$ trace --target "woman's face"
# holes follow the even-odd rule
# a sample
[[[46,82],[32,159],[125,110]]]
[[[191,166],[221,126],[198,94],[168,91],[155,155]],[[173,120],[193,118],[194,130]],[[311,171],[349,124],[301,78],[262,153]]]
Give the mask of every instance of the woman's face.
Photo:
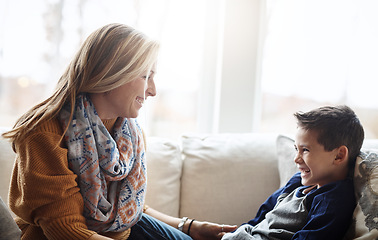
[[[101,119],[112,119],[118,117],[135,118],[138,116],[140,108],[142,107],[147,97],[156,95],[156,90],[154,81],[155,69],[153,69],[150,73],[147,80],[147,76],[141,76],[132,81],[125,84],[106,93],[94,94],[91,95],[91,99],[95,106],[97,112]]]

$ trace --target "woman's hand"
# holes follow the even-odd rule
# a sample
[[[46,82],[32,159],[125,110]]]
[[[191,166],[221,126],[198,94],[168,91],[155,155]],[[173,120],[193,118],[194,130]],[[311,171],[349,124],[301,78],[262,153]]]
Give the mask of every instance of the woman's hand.
[[[225,233],[233,231],[237,229],[237,225],[224,225],[207,222],[195,221],[191,224],[189,235],[195,240],[212,240],[221,239]],[[188,222],[191,221],[190,219]]]
[[[225,233],[233,231],[237,229],[237,225],[224,225],[207,222],[203,222],[195,220],[189,228],[190,222],[191,224],[192,219],[188,219],[185,224],[182,231],[187,234],[189,229],[189,235],[195,240],[220,240]],[[181,219],[164,214],[152,208],[146,208],[145,213],[168,224],[177,229],[178,226],[181,221]]]

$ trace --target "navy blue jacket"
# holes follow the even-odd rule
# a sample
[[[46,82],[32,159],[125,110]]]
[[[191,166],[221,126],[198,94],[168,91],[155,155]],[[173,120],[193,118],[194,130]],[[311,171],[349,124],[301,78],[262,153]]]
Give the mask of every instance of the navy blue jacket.
[[[344,179],[346,180],[337,181],[323,186],[308,193],[306,197],[306,206],[308,214],[304,227],[295,234],[291,239],[312,239],[316,240],[323,239],[331,239],[335,240],[343,238],[350,225],[356,204],[353,182],[353,179]],[[274,208],[280,195],[284,193],[289,193],[299,188],[300,191],[295,192],[298,197],[304,196],[302,190],[308,187],[301,184],[301,179],[299,171],[293,176],[283,188],[281,188],[272,194],[260,207],[255,218],[250,220],[247,224],[254,226],[263,220],[266,214]]]

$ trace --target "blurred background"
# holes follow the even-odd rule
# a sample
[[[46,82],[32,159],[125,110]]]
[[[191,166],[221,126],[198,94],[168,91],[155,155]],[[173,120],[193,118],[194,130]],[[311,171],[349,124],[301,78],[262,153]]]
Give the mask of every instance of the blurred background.
[[[59,78],[84,39],[94,30],[108,23],[119,22],[133,26],[161,42],[161,51],[156,79],[158,94],[155,98],[149,98],[139,117],[141,123],[148,135],[178,139],[183,133],[266,132],[293,134],[296,126],[293,113],[299,111],[306,111],[324,105],[346,104],[353,108],[362,121],[368,138],[378,138],[378,102],[376,98],[378,83],[378,1],[372,0],[181,0],[0,0],[0,128],[10,128],[21,114],[51,94]]]

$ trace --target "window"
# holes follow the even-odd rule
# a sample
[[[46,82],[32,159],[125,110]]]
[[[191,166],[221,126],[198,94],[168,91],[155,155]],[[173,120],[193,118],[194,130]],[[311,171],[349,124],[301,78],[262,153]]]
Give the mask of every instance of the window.
[[[355,110],[365,128],[366,138],[378,138],[378,126],[376,122],[378,115],[378,101],[375,100],[376,90],[378,86],[378,30],[377,26],[378,18],[376,11],[378,7],[378,2],[374,0],[348,0],[326,0],[310,1],[296,0],[280,1],[268,0],[268,15],[267,32],[263,57],[262,79],[263,105],[262,110],[261,131],[267,131],[292,132],[295,128],[294,117],[290,114],[300,110],[305,111],[324,105],[347,104]]]
[[[201,63],[204,27],[203,28],[205,2],[200,0],[180,1],[152,0],[79,0],[75,1],[53,0],[2,0],[0,4],[0,104],[1,111],[0,120],[0,126],[10,128],[21,114],[51,94],[59,78],[84,39],[94,30],[103,25],[113,22],[119,22],[131,25],[161,42],[161,48],[158,72],[156,79],[158,93],[157,97],[148,100],[144,109],[140,115],[140,121],[149,135],[157,135],[165,137],[177,137],[184,131],[196,131],[196,110]]]
[[[32,106],[50,95],[59,77],[86,36],[95,29],[110,22],[122,22],[133,26],[160,41],[161,50],[156,79],[158,95],[148,100],[140,115],[139,119],[147,134],[177,139],[185,132],[265,132],[294,133],[295,121],[292,114],[297,111],[306,111],[322,105],[347,104],[355,110],[364,125],[367,138],[378,138],[378,127],[375,123],[378,116],[378,102],[374,98],[378,82],[378,34],[376,9],[378,9],[378,0],[284,0],[231,1],[219,0],[182,0],[178,1],[158,0],[79,0],[75,1],[61,0],[1,0],[0,8],[0,127],[11,127],[19,116]]]

